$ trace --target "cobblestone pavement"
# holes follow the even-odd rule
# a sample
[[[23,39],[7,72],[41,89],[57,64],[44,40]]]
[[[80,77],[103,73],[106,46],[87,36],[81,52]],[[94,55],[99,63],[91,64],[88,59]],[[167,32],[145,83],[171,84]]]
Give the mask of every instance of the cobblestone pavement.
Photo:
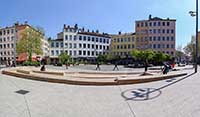
[[[189,70],[189,74],[188,76],[150,83],[119,86],[78,86],[62,84],[56,84],[22,79],[14,78],[10,76],[7,76],[0,74],[0,117],[81,117],[136,117],[188,117],[192,116],[197,117],[200,115],[200,101],[199,103],[200,95],[200,73],[196,74],[192,74],[193,71]]]

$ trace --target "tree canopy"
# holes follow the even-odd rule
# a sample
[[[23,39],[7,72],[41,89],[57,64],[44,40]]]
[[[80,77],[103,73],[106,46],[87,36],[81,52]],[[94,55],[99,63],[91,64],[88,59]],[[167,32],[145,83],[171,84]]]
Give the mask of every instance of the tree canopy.
[[[141,51],[137,50],[133,50],[131,54],[133,58],[146,62],[148,62],[148,61],[153,59],[154,55],[154,51],[150,50]]]
[[[69,64],[71,58],[70,55],[69,55],[66,53],[61,53],[59,56],[60,63],[63,64]]]
[[[145,65],[145,71],[147,71],[147,68],[149,61],[153,61],[159,63],[164,62],[162,61],[167,61],[171,59],[171,56],[170,55],[159,52],[155,52],[151,50],[147,50],[141,51],[137,50],[133,50],[131,54],[133,58],[137,59],[138,60],[143,61]]]

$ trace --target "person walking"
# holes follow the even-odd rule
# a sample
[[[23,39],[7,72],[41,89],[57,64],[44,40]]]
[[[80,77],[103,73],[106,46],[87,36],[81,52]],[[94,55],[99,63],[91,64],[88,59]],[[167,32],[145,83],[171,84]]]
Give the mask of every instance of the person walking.
[[[167,74],[169,72],[170,66],[166,64],[164,64],[163,73],[163,74]]]
[[[118,64],[119,63],[115,62],[115,66],[114,66],[113,70],[114,72],[116,68],[119,72]]]
[[[100,65],[98,61],[97,64],[96,70],[99,70],[100,72]]]
[[[40,71],[46,71],[46,66],[45,68],[46,62],[47,61],[43,58],[41,61],[42,67],[41,66]]]

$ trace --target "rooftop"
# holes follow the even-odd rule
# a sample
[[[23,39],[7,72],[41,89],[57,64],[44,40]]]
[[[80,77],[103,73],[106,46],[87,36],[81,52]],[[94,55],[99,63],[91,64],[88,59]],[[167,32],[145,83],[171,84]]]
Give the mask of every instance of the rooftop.
[[[90,31],[89,29],[87,30],[85,30],[84,26],[83,28],[79,28],[78,25],[79,24],[76,24],[73,26],[68,25],[68,27],[65,23],[64,25],[64,29],[75,30],[79,33],[77,34],[81,34],[88,35],[97,36],[101,37],[110,38],[109,34],[102,32],[104,33],[100,33],[99,30],[93,31],[95,30]]]
[[[172,19],[168,18],[164,19],[159,17],[152,17],[152,15],[149,15],[149,16],[148,20],[139,20],[135,22],[142,21],[176,21],[176,19]]]

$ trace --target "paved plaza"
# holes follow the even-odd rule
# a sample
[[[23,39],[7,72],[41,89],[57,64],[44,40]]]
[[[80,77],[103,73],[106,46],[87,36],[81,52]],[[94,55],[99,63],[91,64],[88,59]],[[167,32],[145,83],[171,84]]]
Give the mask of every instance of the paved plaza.
[[[79,116],[86,117],[198,117],[200,114],[200,102],[198,101],[200,98],[200,73],[196,74],[192,74],[193,72],[190,68],[189,70],[185,70],[189,75],[178,78],[174,78],[166,80],[155,82],[150,83],[129,85],[113,86],[85,86],[71,85],[51,83],[20,79],[0,74],[0,117],[81,117]]]
[[[100,65],[100,70],[96,70],[96,65],[87,65],[79,64],[81,65],[77,65],[68,67],[68,70],[71,71],[113,71],[114,65]],[[144,68],[133,68],[135,69],[131,68],[127,68],[121,65],[118,65],[119,71],[134,71],[136,72],[141,71],[139,72],[144,71]],[[47,65],[47,70],[48,68],[51,69],[62,70],[66,70],[66,69],[63,65],[63,67],[54,66],[50,65]],[[117,71],[116,69],[115,71]]]

